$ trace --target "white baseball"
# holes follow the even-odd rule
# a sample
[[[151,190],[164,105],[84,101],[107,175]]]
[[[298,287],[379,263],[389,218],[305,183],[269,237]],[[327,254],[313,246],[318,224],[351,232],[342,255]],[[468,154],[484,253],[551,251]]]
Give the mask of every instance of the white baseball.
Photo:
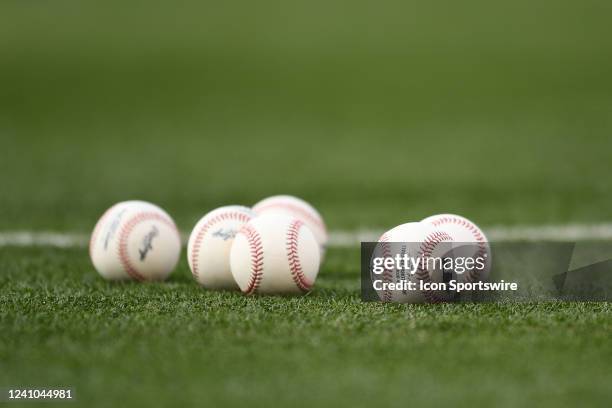
[[[311,231],[304,222],[294,217],[280,214],[265,214],[252,220],[241,229],[236,236],[230,252],[230,261],[232,274],[241,290],[247,294],[259,293],[268,294],[293,293],[303,293],[309,291],[312,287],[318,274],[320,262],[319,246]]]
[[[328,235],[325,223],[321,215],[312,205],[300,198],[288,195],[279,195],[266,198],[257,203],[253,206],[253,210],[256,214],[261,215],[271,213],[277,213],[289,215],[303,221],[313,234],[320,247],[321,253],[321,262],[323,261],[328,241]]]
[[[127,201],[118,203],[105,212],[96,225],[91,236],[89,250],[91,259],[96,270],[105,278],[109,280],[119,280],[132,279],[140,281],[153,280],[162,280],[168,277],[176,266],[180,255],[181,243],[177,228],[173,220],[164,210],[153,204],[142,201]]]
[[[406,255],[410,258],[417,259],[431,257],[443,257],[452,239],[449,235],[426,224],[415,222],[398,225],[383,234],[380,238],[374,252],[373,257],[393,257],[399,254]],[[379,279],[386,283],[413,282],[418,289],[419,281],[430,282],[442,282],[442,270],[430,269],[425,266],[420,267],[413,273],[406,269],[399,269],[395,268],[387,269],[380,275],[372,274],[372,281]],[[437,291],[427,290],[376,290],[377,294],[382,301],[387,302],[412,303],[432,303],[446,300],[446,294]]]
[[[249,221],[255,216],[252,210],[244,206],[232,205],[218,208],[206,214],[195,226],[188,241],[187,254],[189,266],[196,281],[205,287],[212,289],[239,289],[232,275],[230,267],[230,250],[237,232]]]
[[[469,282],[483,281],[487,279],[490,273],[492,260],[491,251],[488,239],[484,233],[477,225],[467,218],[453,214],[439,214],[425,218],[421,222],[442,230],[448,233],[453,239],[456,247],[454,251],[455,256],[482,257],[485,259],[485,266],[483,270],[474,269],[465,273],[460,276],[461,280]]]

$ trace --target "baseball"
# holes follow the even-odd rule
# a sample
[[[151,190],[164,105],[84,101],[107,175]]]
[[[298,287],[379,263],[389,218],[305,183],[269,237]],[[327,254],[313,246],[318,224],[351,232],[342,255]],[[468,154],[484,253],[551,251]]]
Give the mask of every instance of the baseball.
[[[297,293],[305,293],[311,289],[318,274],[320,262],[319,246],[313,234],[303,221],[297,218],[281,214],[266,214],[255,218],[243,226],[236,236],[230,252],[230,262],[232,275],[242,291],[247,294],[259,293],[266,294]]]
[[[402,256],[406,255],[415,260],[430,257],[442,257],[447,253],[453,237],[446,233],[426,224],[416,222],[412,222],[397,226],[386,232],[379,238],[378,243],[374,251],[373,257],[394,257],[398,254]],[[430,268],[425,265],[421,264],[412,271],[405,269],[385,269],[382,275],[371,274],[372,281],[380,279],[385,283],[413,282],[417,287],[420,280],[426,283],[443,281],[442,270]],[[396,290],[382,289],[376,291],[380,299],[385,302],[414,303],[433,303],[447,300],[447,295],[439,291],[427,290]]]
[[[485,258],[485,268],[481,271],[475,269],[462,274],[461,280],[468,282],[484,281],[488,278],[491,268],[492,257],[489,242],[485,234],[477,225],[467,218],[453,214],[439,214],[425,218],[421,222],[442,230],[448,233],[455,240],[454,256],[481,257]]]
[[[257,203],[253,206],[253,210],[257,215],[261,215],[271,213],[276,213],[285,214],[296,218],[302,221],[311,231],[320,247],[321,255],[320,260],[323,260],[328,240],[328,235],[326,227],[322,217],[314,207],[300,198],[288,195],[277,195],[265,199]]]
[[[141,281],[166,279],[176,266],[178,261],[181,247],[180,237],[174,221],[164,210],[153,204],[142,201],[127,201],[118,203],[106,211],[96,225],[91,236],[89,250],[91,259],[95,268],[103,278],[110,280],[124,280],[131,279]]]
[[[230,250],[237,232],[249,221],[253,218],[254,214],[249,208],[235,205],[218,208],[206,214],[195,226],[188,241],[187,252],[188,264],[196,281],[208,289],[239,289],[232,275],[230,267]]]

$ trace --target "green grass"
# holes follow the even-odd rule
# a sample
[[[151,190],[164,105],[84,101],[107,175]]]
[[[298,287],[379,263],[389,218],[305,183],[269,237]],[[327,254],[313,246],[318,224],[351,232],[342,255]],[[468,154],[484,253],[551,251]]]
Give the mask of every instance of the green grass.
[[[452,305],[390,305],[360,302],[357,250],[331,250],[314,292],[304,297],[246,297],[239,294],[206,291],[195,286],[183,261],[169,282],[157,284],[118,284],[105,282],[92,270],[85,250],[0,249],[0,328],[0,383],[9,386],[62,386],[75,388],[79,406],[156,406],[174,403],[183,406],[260,406],[281,405],[312,406],[316,404],[354,406],[413,405],[417,406],[472,405],[607,406],[611,396],[610,383],[612,312],[609,303],[474,304]]]
[[[609,22],[612,9],[608,1],[515,1],[506,3],[440,1],[430,3],[303,2],[231,2],[223,5],[188,1],[182,5],[130,2],[95,4],[65,1],[37,5],[5,1],[0,7],[0,214],[0,229],[32,229],[89,230],[103,211],[115,202],[138,197],[158,203],[174,215],[182,229],[190,229],[205,211],[230,202],[249,205],[270,194],[293,193],[315,203],[332,228],[388,227],[435,213],[453,211],[487,224],[599,222],[612,219],[612,114],[612,33]]]

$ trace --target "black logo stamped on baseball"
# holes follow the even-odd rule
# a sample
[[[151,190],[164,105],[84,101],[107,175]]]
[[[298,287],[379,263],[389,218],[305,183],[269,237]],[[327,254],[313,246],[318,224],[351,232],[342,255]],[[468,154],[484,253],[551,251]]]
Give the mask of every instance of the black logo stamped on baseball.
[[[139,249],[140,261],[144,261],[147,255],[153,248],[153,239],[159,235],[159,231],[157,227],[153,226],[150,232],[146,234],[143,240],[142,244],[142,248]]]
[[[218,237],[225,241],[232,239],[236,236],[237,232],[236,230],[230,229],[225,230],[221,229],[218,230],[213,233],[213,237]]]

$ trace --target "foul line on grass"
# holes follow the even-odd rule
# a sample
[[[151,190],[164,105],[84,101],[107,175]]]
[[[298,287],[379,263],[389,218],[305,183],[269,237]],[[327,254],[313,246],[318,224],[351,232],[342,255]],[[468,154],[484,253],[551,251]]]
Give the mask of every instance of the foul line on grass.
[[[44,231],[39,232],[29,231],[6,231],[0,233],[0,247],[11,246],[26,247],[43,246],[57,247],[64,248],[83,247],[87,246],[89,238],[87,234],[71,233],[64,233]]]
[[[612,223],[604,223],[591,225],[583,224],[554,225],[542,226],[501,226],[485,228],[485,232],[490,241],[497,242],[536,241],[551,241],[572,242],[594,240],[612,240]],[[47,231],[6,231],[0,233],[0,247],[12,246],[23,247],[30,247],[41,246],[67,248],[82,248],[88,245],[89,235],[81,233],[66,233]],[[329,247],[356,247],[362,242],[377,241],[384,230],[367,229],[369,230],[343,231],[331,231],[330,236]],[[187,241],[187,236],[183,234],[183,242]]]
[[[570,224],[566,225],[516,226],[496,226],[487,228],[483,228],[488,239],[492,242],[548,241],[561,242],[572,242],[596,240],[612,240],[612,223],[603,223],[601,224]],[[349,247],[357,245],[361,242],[376,242],[384,231],[382,230],[359,230],[357,231],[336,231],[330,233],[330,246],[335,247]]]

